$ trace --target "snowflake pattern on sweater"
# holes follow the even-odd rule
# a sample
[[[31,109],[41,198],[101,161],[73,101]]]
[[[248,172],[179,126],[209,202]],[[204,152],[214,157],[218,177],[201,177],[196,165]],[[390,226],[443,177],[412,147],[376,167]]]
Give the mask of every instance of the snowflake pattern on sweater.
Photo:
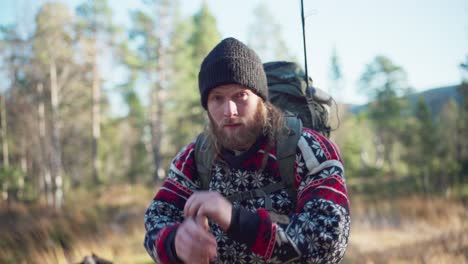
[[[296,163],[295,186],[298,192],[296,208],[285,189],[270,194],[274,213],[289,215],[289,224],[273,223],[268,213],[264,208],[265,198],[254,198],[234,203],[233,207],[241,207],[258,215],[260,219],[260,224],[253,243],[250,247],[231,238],[214,223],[210,222],[210,229],[216,238],[218,246],[218,263],[339,263],[343,257],[348,243],[350,224],[349,206],[342,162],[337,146],[332,142],[315,131],[304,127],[296,152]],[[201,189],[197,173],[194,155],[194,143],[190,143],[173,160],[168,176],[147,210],[145,216],[146,235],[144,245],[150,255],[159,263],[176,263],[170,245],[177,227],[183,220],[183,210],[185,203],[192,193]],[[226,197],[236,193],[259,188],[281,180],[279,173],[275,148],[268,153],[267,167],[259,174],[258,169],[265,155],[266,142],[257,142],[256,147],[239,156],[225,157],[230,168],[216,164],[212,170],[212,179],[210,183],[210,190],[219,192]]]

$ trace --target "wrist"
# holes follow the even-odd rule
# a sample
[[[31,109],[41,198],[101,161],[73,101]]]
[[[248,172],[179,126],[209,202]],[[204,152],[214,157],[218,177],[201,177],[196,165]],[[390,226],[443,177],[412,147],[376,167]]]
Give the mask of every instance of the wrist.
[[[181,264],[185,263],[178,257],[176,250],[175,243],[175,238],[177,234],[178,228],[179,227],[177,227],[172,230],[171,231],[168,236],[166,241],[169,245],[167,252],[168,257],[172,263]]]
[[[242,207],[232,207],[231,219],[229,227],[226,232],[228,236],[234,240],[247,244],[249,246],[253,244],[257,236],[258,228],[260,224],[260,217],[256,212],[252,212]]]

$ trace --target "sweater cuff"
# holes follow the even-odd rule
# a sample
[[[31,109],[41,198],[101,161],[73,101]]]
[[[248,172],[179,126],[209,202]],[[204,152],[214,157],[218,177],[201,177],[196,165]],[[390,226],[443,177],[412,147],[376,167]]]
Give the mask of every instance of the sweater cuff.
[[[174,228],[173,228],[167,236],[164,247],[166,250],[166,254],[169,259],[171,263],[182,264],[183,264],[183,262],[177,255],[175,247],[175,236],[178,229],[178,227]]]
[[[227,235],[232,239],[239,242],[246,244],[250,248],[256,240],[257,234],[260,224],[260,216],[256,212],[252,212],[242,207],[236,207],[232,207],[231,223],[227,231]]]

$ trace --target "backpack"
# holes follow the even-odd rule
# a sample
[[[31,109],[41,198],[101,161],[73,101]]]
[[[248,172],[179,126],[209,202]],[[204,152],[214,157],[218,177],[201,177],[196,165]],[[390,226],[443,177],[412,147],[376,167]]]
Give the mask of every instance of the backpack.
[[[269,195],[270,194],[279,190],[286,190],[295,207],[297,196],[297,191],[294,186],[295,178],[295,157],[297,145],[300,138],[303,126],[314,129],[328,137],[331,128],[326,124],[327,120],[327,112],[322,104],[329,104],[331,100],[329,96],[319,93],[317,89],[307,86],[305,79],[305,75],[300,66],[292,62],[278,61],[263,64],[267,78],[269,93],[269,100],[276,106],[285,111],[285,127],[282,134],[278,136],[276,144],[277,156],[281,178],[281,182],[273,183],[261,188],[234,194],[226,198],[232,202],[255,198],[265,197],[265,210],[272,211],[272,202]],[[195,144],[195,159],[202,190],[208,190],[211,179],[211,168],[213,164],[214,154],[214,148],[211,141],[205,133],[198,134]],[[280,218],[275,220],[280,222]]]
[[[331,106],[332,98],[321,90],[311,86],[307,87],[305,79],[305,73],[297,63],[284,61],[276,61],[272,62],[264,63],[264,68],[267,78],[269,93],[269,101],[279,108],[297,115],[301,120],[304,126],[313,129],[329,138],[331,128],[328,124],[328,113],[324,105]],[[309,78],[309,84],[312,84],[312,79]]]

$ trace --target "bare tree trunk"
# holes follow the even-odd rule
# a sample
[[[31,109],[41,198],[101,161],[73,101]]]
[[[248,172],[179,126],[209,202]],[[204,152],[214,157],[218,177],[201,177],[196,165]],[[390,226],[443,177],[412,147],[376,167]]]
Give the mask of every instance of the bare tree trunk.
[[[5,94],[1,96],[1,114],[0,112],[1,118],[1,135],[2,139],[3,161],[3,167],[8,169],[9,165],[9,158],[7,136],[7,132],[6,111],[6,105]],[[3,182],[1,188],[2,186],[2,196],[3,200],[7,200],[8,198],[8,184],[7,182]]]
[[[99,175],[100,167],[99,150],[100,128],[100,102],[101,98],[100,83],[100,76],[99,69],[97,63],[97,44],[95,39],[94,43],[93,70],[93,75],[92,94],[93,98],[92,115],[92,134],[93,138],[92,143],[92,149],[93,171],[93,180],[95,184],[100,184],[100,179]]]
[[[9,166],[9,152],[7,138],[7,122],[6,117],[7,119],[6,110],[6,102],[5,95],[1,95],[1,134],[2,140],[3,160],[3,166],[6,168],[10,167]]]
[[[60,126],[58,114],[58,108],[59,104],[58,95],[57,68],[54,60],[53,59],[50,65],[51,85],[51,99],[52,111],[51,116],[52,142],[51,165],[52,184],[53,188],[54,200],[54,206],[56,209],[60,209],[62,205],[63,197],[63,187],[62,164],[61,156],[60,135]]]
[[[21,144],[20,142],[21,148],[20,167],[22,172],[17,180],[18,188],[18,196],[21,200],[25,195],[24,190],[25,177],[28,173],[28,163],[27,156],[26,141],[24,136],[22,137],[21,138]]]
[[[39,192],[44,194],[48,206],[53,206],[53,200],[52,183],[50,170],[49,166],[50,162],[48,158],[48,154],[46,140],[46,129],[45,112],[44,93],[43,84],[39,83],[37,86],[37,92],[39,97],[38,110],[39,135],[40,143],[40,151],[41,155],[40,164],[40,175],[41,179],[40,183]]]
[[[157,83],[153,88],[151,92],[150,120],[151,134],[151,142],[153,158],[153,163],[155,168],[153,176],[153,181],[156,182],[159,180],[159,172],[161,168],[161,155],[160,151],[161,147],[161,138],[162,134],[160,114],[161,103],[159,100],[159,95],[161,88]]]
[[[159,15],[158,16],[159,20],[157,36],[159,41],[158,54],[158,62],[156,70],[158,78],[152,90],[151,99],[151,108],[150,113],[152,142],[153,160],[155,167],[153,178],[154,182],[156,182],[163,176],[164,172],[162,165],[161,145],[163,136],[163,122],[164,108],[163,104],[165,97],[165,91],[168,81],[167,79],[169,67],[168,62],[168,47],[166,39],[169,34],[171,24],[169,20],[170,18],[169,12],[171,12],[171,3],[169,1],[160,4],[158,10]]]

